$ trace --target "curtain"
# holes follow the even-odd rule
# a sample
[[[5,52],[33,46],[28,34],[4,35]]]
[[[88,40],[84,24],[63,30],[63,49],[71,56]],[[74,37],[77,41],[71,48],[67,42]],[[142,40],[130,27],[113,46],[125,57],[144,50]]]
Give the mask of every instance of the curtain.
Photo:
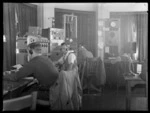
[[[31,26],[37,26],[37,8],[35,7],[31,7],[25,4],[17,3],[4,3],[3,6],[3,36],[4,34],[6,38],[6,42],[3,42],[3,71],[10,70],[11,66],[15,65],[16,63],[16,37],[19,33],[21,37],[22,36],[28,31],[28,27]]]
[[[87,50],[91,51],[92,52],[95,57],[96,55],[96,45],[95,47],[96,43],[96,36],[95,32],[96,28],[95,23],[95,18],[94,14],[88,14],[90,15],[86,14],[81,14],[80,16],[79,14],[78,20],[79,18],[78,25],[78,34],[79,40],[78,42],[83,44]]]
[[[15,52],[16,48],[16,33],[15,18],[15,4],[9,3],[4,3],[3,6],[3,30],[5,31],[3,31],[6,38],[6,42],[2,42],[4,43],[3,46],[4,47],[3,56],[4,60],[3,58],[3,71],[10,70],[11,66],[16,64],[16,56]]]
[[[19,3],[18,3],[16,7],[16,11],[18,14],[18,22],[19,20],[18,25],[18,30],[20,31],[18,31],[20,34],[20,36],[24,36],[26,33],[27,31],[28,33],[28,27],[31,26],[37,26],[37,6],[32,5],[34,6],[32,6],[30,3],[31,6],[25,5],[27,4]]]
[[[138,51],[138,60],[141,61],[147,61],[148,56],[147,52],[148,54],[148,14],[146,13],[140,13],[136,15],[137,22],[136,20],[137,24],[137,43],[138,49],[137,47]]]

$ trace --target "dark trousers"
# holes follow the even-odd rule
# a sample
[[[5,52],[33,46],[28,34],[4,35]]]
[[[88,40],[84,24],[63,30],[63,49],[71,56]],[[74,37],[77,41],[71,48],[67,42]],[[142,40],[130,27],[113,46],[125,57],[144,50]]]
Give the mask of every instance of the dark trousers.
[[[23,91],[21,96],[24,96],[30,94],[34,91],[37,91],[38,93],[37,98],[43,100],[49,100],[49,90],[50,86],[37,84],[33,84],[33,85],[25,89],[23,90],[25,91]]]

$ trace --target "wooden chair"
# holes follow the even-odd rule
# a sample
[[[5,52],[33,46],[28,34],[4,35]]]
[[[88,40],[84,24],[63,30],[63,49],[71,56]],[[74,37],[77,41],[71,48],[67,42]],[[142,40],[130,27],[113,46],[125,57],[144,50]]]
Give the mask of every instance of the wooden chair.
[[[103,88],[99,87],[96,87],[93,83],[94,79],[96,82],[96,75],[95,77],[96,73],[97,70],[95,69],[99,68],[98,65],[99,61],[98,63],[98,58],[87,58],[84,62],[82,71],[84,71],[82,73],[81,82],[83,90],[86,88],[84,87],[86,84],[84,84],[84,81],[86,78],[87,82],[87,88],[88,92],[86,93],[90,94],[91,92],[89,91],[94,91],[95,92],[96,90],[96,93],[91,93],[94,94],[101,94],[102,90],[101,89]]]
[[[86,60],[84,60],[84,62],[81,68],[81,64],[79,69],[81,72],[80,71],[81,74],[81,78],[80,76],[81,84],[81,85],[84,91],[85,88],[83,86],[83,81],[85,72],[86,64]]]
[[[3,111],[17,111],[30,107],[30,110],[36,110],[36,105],[37,101],[36,103],[37,97],[37,92],[34,92],[30,95],[25,96],[12,99],[6,100],[3,101]]]

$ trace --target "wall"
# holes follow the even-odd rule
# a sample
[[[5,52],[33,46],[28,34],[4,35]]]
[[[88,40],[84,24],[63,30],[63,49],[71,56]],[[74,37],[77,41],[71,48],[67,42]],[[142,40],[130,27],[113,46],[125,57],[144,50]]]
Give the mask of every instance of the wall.
[[[43,5],[44,4],[40,3],[37,8],[37,14],[38,12],[37,16],[38,20],[37,18],[38,24],[38,26],[41,27],[43,26]]]
[[[29,4],[37,5],[37,23],[38,21],[37,25],[40,27],[44,26],[43,25],[43,3],[31,3]]]
[[[148,11],[148,4],[146,3],[108,3],[104,5],[104,8],[112,12],[132,12],[137,11],[135,12],[142,11]]]
[[[54,10],[55,8],[68,9],[73,10],[88,11],[94,11],[96,10],[95,5],[95,3],[30,3],[38,6],[38,26],[43,28],[47,28],[52,26],[51,23],[51,18],[54,17]]]
[[[43,3],[43,19],[42,23],[43,21],[43,26],[41,27],[46,28],[47,28],[52,26],[51,22],[51,18],[54,17],[54,13],[55,3]]]
[[[57,8],[68,9],[73,10],[90,11],[94,11],[98,10],[98,18],[109,18],[109,13],[112,12],[126,12],[143,11],[148,11],[148,3],[30,3],[38,6],[38,26],[45,28],[50,27],[51,27],[51,17],[54,17],[54,9]],[[98,5],[98,8],[97,8],[94,6]]]
[[[38,13],[39,16],[40,14],[38,21],[39,19],[38,24],[39,26],[43,28],[47,28],[52,26],[51,23],[51,18],[54,17],[54,10],[55,8],[68,9],[73,10],[88,11],[94,11],[96,10],[95,5],[95,3],[40,3],[39,2],[38,7],[40,7]],[[41,24],[42,22],[42,26]]]
[[[32,4],[38,5],[38,26],[43,28],[47,28],[52,26],[51,23],[51,18],[54,17],[54,10],[55,8],[68,9],[73,10],[90,11],[96,11],[97,15],[97,20],[100,19],[104,19],[109,18],[110,14],[110,12],[135,12],[144,11],[148,11],[148,3],[32,3]],[[103,59],[103,49],[101,49],[99,53],[98,51],[98,56],[101,56]],[[101,41],[104,41],[105,36],[104,36],[99,39],[101,40],[97,39],[102,42],[101,45],[102,46],[104,42]],[[98,29],[96,30],[98,31]],[[98,36],[98,32],[97,33]]]
[[[98,6],[98,18],[109,18],[110,12],[135,12],[148,11],[148,4],[146,3],[99,3]]]
[[[148,11],[148,3],[99,3],[96,5],[98,5],[97,9],[98,11],[97,10],[98,14],[97,12],[98,19],[108,19],[110,16],[110,12],[135,12]],[[103,36],[103,37],[98,36],[98,43],[99,45],[103,45],[105,37],[105,33]],[[103,59],[103,51],[104,53],[103,49],[98,49],[98,56],[101,56]],[[99,31],[98,28],[97,30]]]
[[[66,9],[75,10],[88,11],[95,11],[95,6],[94,8],[95,4],[96,3],[65,3],[61,4],[63,3],[59,3],[54,5],[56,6],[54,7],[59,8]]]
[[[39,5],[39,3],[29,3],[35,5]]]

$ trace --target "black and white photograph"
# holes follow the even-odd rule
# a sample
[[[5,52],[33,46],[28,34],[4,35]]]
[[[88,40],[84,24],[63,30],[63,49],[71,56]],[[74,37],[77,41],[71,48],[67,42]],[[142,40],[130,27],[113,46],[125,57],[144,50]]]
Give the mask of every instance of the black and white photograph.
[[[3,60],[2,93],[2,111],[38,111],[42,112],[59,111],[148,111],[148,2],[92,2],[77,2],[73,3],[69,2],[55,2],[31,3],[3,2]]]

